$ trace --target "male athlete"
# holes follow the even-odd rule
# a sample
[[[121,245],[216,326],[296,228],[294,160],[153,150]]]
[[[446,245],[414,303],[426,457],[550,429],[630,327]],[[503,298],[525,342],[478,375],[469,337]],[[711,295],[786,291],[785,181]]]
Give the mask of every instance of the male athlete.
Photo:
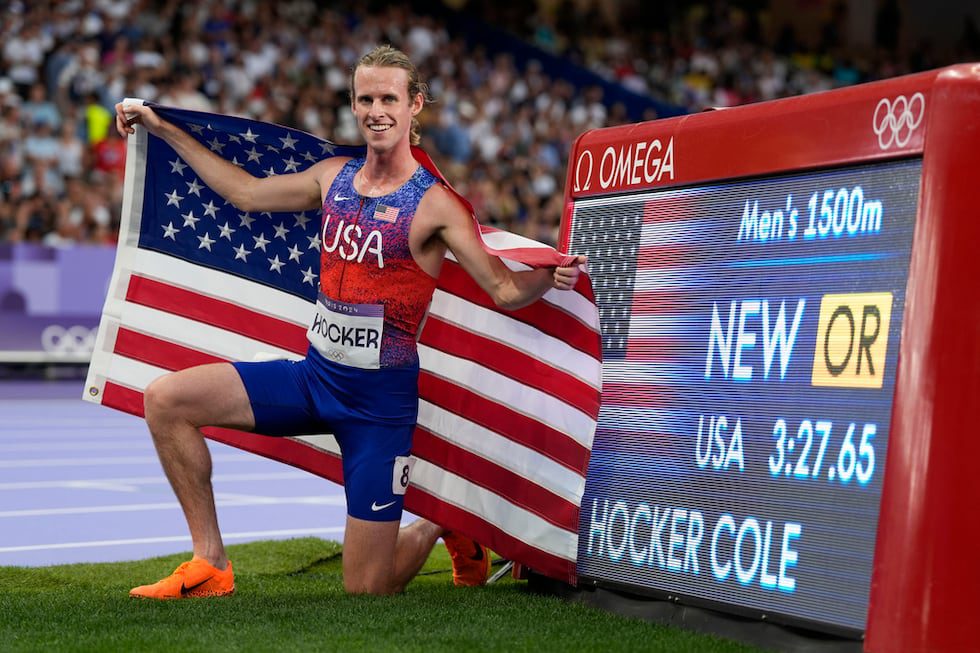
[[[413,158],[409,145],[419,142],[417,115],[425,104],[427,89],[406,54],[383,45],[360,58],[351,76],[352,110],[367,146],[366,159],[332,157],[296,173],[258,179],[224,160],[146,106],[116,105],[116,128],[127,137],[136,122],[171,145],[205,183],[241,210],[253,212],[323,209],[321,269],[316,315],[308,332],[309,348],[304,360],[209,364],[169,374],[151,383],[144,393],[145,416],[163,467],[184,512],[193,541],[193,557],[164,580],[131,590],[130,596],[161,599],[226,595],[234,592],[234,578],[218,526],[211,482],[211,459],[199,427],[218,426],[281,436],[333,432],[341,447],[348,511],[343,556],[344,587],[350,593],[389,594],[400,592],[417,573],[441,535],[452,553],[455,584],[476,585],[486,581],[489,560],[485,548],[424,519],[399,529],[418,402],[416,335],[430,300],[447,247],[497,305],[511,310],[533,303],[551,288],[574,288],[584,256],[567,267],[514,272],[482,248],[470,214],[455,196]]]

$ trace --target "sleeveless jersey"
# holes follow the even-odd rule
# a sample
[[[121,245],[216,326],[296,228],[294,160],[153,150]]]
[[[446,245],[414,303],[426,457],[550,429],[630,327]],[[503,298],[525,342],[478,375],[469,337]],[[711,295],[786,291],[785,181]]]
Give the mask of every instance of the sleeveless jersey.
[[[337,175],[323,201],[320,285],[316,316],[308,334],[309,341],[324,356],[338,363],[367,368],[401,367],[418,364],[416,344],[417,333],[436,286],[436,279],[417,266],[409,247],[409,230],[422,196],[438,179],[421,165],[408,181],[392,193],[379,197],[363,197],[354,188],[354,175],[366,162],[360,158],[348,161]]]

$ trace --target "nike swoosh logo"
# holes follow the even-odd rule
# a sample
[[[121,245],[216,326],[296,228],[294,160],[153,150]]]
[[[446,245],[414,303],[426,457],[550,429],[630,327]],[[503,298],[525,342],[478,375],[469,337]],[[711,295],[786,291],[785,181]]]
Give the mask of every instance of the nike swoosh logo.
[[[180,591],[181,595],[185,595],[204,584],[208,582],[214,576],[209,576],[202,581],[189,587],[188,587],[182,583]]]
[[[340,202],[341,201],[348,201],[352,199],[352,197],[340,196],[342,195],[336,194],[334,197],[334,201]]]
[[[377,512],[394,505],[397,501],[392,501],[379,506],[376,502],[372,502],[371,510]]]

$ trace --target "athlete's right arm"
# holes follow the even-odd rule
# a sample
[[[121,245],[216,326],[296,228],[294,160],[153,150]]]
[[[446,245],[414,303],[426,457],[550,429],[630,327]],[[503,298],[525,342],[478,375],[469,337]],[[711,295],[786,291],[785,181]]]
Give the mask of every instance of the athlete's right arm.
[[[124,138],[135,132],[133,124],[141,124],[150,133],[166,141],[208,186],[239,209],[245,211],[301,211],[319,208],[321,201],[321,181],[328,159],[317,163],[300,172],[257,178],[230,162],[223,159],[197,141],[184,130],[161,118],[149,106],[143,105],[117,103],[116,108],[116,128]]]

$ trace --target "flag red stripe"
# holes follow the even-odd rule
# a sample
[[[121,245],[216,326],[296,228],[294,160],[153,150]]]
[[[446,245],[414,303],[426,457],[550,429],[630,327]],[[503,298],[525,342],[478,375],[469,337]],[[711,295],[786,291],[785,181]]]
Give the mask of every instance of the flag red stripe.
[[[421,398],[452,413],[459,415],[510,440],[529,448],[584,476],[587,469],[589,450],[568,436],[534,419],[423,370],[419,378],[419,392]]]
[[[340,457],[332,453],[318,449],[304,442],[287,438],[274,437],[228,429],[208,427],[202,430],[210,439],[247,450],[293,466],[342,484],[343,480],[342,463]]]
[[[144,414],[143,399],[143,392],[107,380],[104,385],[101,402],[102,404],[142,418]]]
[[[158,367],[169,370],[179,370],[198,365],[210,363],[227,362],[227,360],[207,353],[122,327],[118,331],[114,347],[114,353]]]
[[[291,465],[341,484],[343,480],[342,465],[339,456],[315,448],[303,442],[286,438],[271,437],[229,429],[209,427],[202,430],[208,438],[277,460]],[[138,416],[143,417],[143,393],[107,380],[104,388],[102,404]]]
[[[596,414],[599,408],[599,392],[577,378],[530,355],[519,351],[499,342],[459,327],[436,316],[430,315],[422,332],[420,342],[449,354],[474,362],[508,377],[521,379],[523,383],[557,398],[588,414]]]
[[[488,294],[456,263],[446,259],[440,272],[438,288],[481,306],[502,313],[527,324],[550,336],[563,340],[567,344],[595,358],[599,359],[599,335],[576,318],[556,307],[543,301],[537,301],[526,307],[512,311],[504,311],[498,308]]]
[[[421,427],[417,427],[414,436],[412,453],[493,493],[559,527],[575,531],[578,526],[578,508],[572,503],[518,474],[480,456],[452,444]]]
[[[126,300],[204,323],[300,354],[305,353],[307,348],[305,329],[295,324],[244,308],[237,304],[204,295],[159,281],[133,274],[130,280]]]
[[[480,517],[434,496],[417,487],[409,486],[405,504],[407,509],[420,516],[441,525],[452,524],[453,530],[480,542],[504,558],[510,560],[516,560],[545,575],[571,583],[576,583],[576,563],[537,548],[517,539]]]

